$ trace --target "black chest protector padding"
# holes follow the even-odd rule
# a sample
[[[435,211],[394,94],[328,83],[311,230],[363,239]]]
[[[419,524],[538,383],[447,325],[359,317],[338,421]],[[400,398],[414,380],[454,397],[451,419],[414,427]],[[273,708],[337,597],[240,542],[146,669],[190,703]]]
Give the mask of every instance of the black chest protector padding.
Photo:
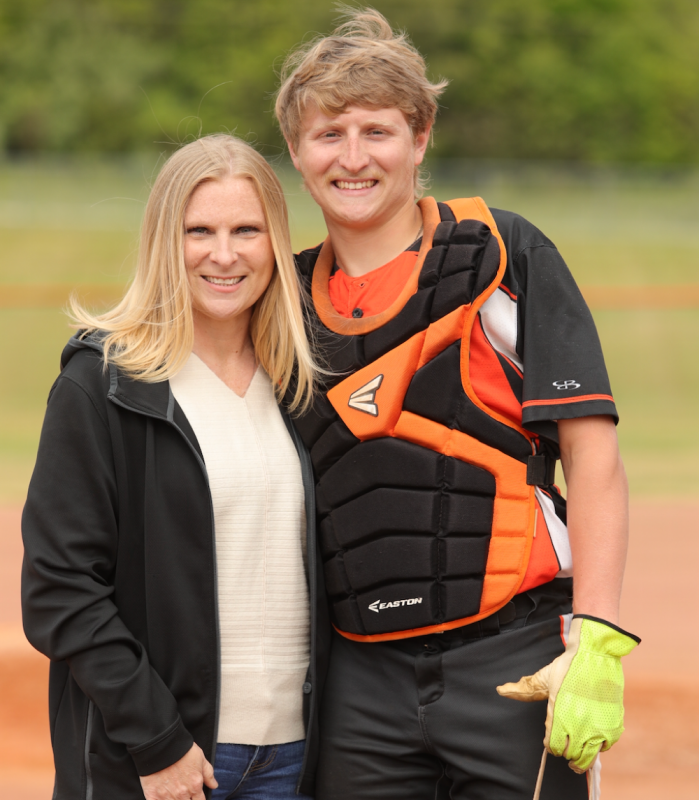
[[[454,492],[473,492],[488,496],[495,496],[495,479],[491,473],[462,461],[399,439],[387,438],[367,441],[360,447],[354,448],[327,471],[317,484],[317,509],[321,519],[338,507],[372,490],[386,486],[420,489],[444,489]]]
[[[297,428],[309,448],[316,473],[319,535],[327,589],[331,599],[335,623],[340,630],[360,636],[425,627],[478,614],[490,540],[496,484],[492,473],[461,460],[397,438],[385,437],[362,442],[347,428],[323,392],[315,401],[312,411],[296,421]],[[500,262],[499,245],[486,224],[470,219],[456,223],[450,207],[439,203],[441,218],[421,271],[417,290],[397,315],[380,328],[364,335],[345,336],[329,331],[316,316],[312,321],[325,357],[334,374],[326,383],[326,391],[354,372],[375,361],[449,313],[473,301],[495,278]],[[403,409],[466,434],[521,461],[532,453],[528,439],[478,408],[465,394],[460,377],[460,342],[456,342],[415,372],[405,397]],[[310,281],[314,259],[301,265]]]
[[[515,430],[499,423],[472,402],[463,390],[460,373],[461,342],[457,341],[417,371],[412,380],[404,401],[405,410],[438,422],[449,428],[459,430],[524,462],[531,456],[531,446],[528,440]]]

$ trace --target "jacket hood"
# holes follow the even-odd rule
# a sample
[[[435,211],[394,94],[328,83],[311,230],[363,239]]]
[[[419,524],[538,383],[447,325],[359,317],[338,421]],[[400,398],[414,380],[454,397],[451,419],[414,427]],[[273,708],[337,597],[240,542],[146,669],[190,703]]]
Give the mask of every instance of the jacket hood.
[[[172,421],[174,410],[174,400],[168,380],[152,383],[134,379],[125,374],[110,362],[108,369],[109,380],[108,399],[116,403],[136,412]],[[61,355],[61,370],[65,369],[77,353],[83,350],[91,350],[97,352],[101,359],[103,355],[102,335],[97,331],[85,336],[80,330],[70,338]]]
[[[97,351],[101,356],[103,352],[102,339],[97,333],[91,333],[83,338],[83,331],[77,331],[68,341],[61,354],[60,365],[61,371],[65,368],[71,359],[79,350],[86,349],[91,349]]]

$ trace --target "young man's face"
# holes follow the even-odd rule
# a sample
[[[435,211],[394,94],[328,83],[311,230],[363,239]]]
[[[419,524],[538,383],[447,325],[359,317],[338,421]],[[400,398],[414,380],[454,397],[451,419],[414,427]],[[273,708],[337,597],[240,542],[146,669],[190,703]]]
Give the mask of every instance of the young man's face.
[[[365,229],[383,224],[414,204],[414,176],[416,167],[422,162],[429,137],[429,130],[414,137],[402,112],[396,108],[376,109],[352,106],[336,117],[328,117],[314,105],[305,111],[298,143],[295,147],[288,143],[294,165],[301,173],[307,188],[322,210],[328,224],[343,227]]]

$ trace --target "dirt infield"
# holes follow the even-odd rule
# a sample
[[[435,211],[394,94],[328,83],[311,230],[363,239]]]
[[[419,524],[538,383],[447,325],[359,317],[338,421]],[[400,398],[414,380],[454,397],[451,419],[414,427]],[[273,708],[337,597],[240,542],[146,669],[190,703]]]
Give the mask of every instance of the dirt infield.
[[[643,644],[624,661],[627,680],[626,707],[626,733],[616,747],[603,758],[602,797],[606,800],[695,800],[699,795],[699,650],[693,611],[699,606],[699,582],[695,573],[699,560],[699,502],[638,501],[632,504],[632,536],[622,610],[622,625],[643,638]],[[0,797],[15,800],[50,800],[52,785],[51,751],[48,732],[46,687],[47,661],[27,644],[21,632],[19,616],[20,512],[18,508],[0,508]]]

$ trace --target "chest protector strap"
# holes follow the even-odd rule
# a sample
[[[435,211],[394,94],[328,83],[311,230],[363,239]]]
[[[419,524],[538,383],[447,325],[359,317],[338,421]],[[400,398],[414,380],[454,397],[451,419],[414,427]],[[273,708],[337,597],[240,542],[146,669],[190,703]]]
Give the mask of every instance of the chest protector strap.
[[[480,197],[447,202],[456,220],[425,227],[424,249],[430,250],[411,301],[419,305],[419,295],[464,278],[464,264],[474,264],[469,301],[438,314],[433,298],[428,324],[378,357],[370,359],[327,391],[328,410],[346,432],[356,443],[338,463],[324,462],[315,447],[322,521],[320,526],[327,582],[337,631],[349,639],[368,642],[397,639],[454,629],[487,617],[505,605],[518,591],[526,573],[537,519],[534,487],[527,484],[527,458],[537,450],[531,433],[485,404],[474,391],[470,377],[470,338],[481,307],[500,285],[508,262],[504,244],[489,209]],[[313,289],[321,324],[332,325],[342,346],[357,348],[357,335],[343,322],[333,326]],[[426,220],[438,210],[432,197],[420,202]],[[439,391],[455,410],[443,413],[436,410],[443,400]],[[426,574],[415,574],[419,550]],[[430,265],[439,261],[433,281],[429,276]],[[364,476],[375,470],[377,477],[373,482]],[[480,260],[474,260],[475,247],[481,247]],[[363,352],[370,350],[369,330]],[[350,487],[364,480],[364,490]]]

